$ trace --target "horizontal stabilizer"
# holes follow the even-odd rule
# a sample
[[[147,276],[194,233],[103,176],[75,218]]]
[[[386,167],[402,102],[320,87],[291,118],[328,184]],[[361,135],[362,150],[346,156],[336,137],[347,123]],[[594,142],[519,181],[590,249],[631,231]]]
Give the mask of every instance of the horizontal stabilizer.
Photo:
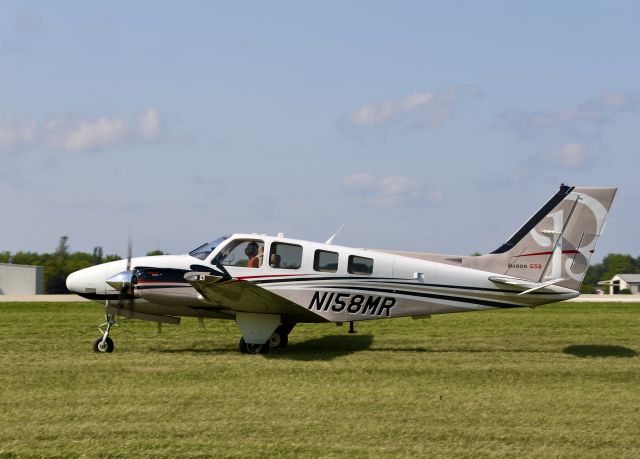
[[[512,277],[508,277],[490,276],[489,279],[493,282],[506,285],[510,285],[519,287],[527,289],[517,295],[522,295],[536,291],[557,284],[567,279],[563,278],[559,278],[547,281],[541,283]]]
[[[517,286],[525,288],[535,288],[540,284],[537,282],[523,279],[512,277],[508,277],[490,276],[489,280],[493,282],[506,285],[510,285]]]
[[[533,292],[539,290],[566,280],[565,278],[557,278],[559,279],[555,279],[541,283],[537,286],[524,291],[518,294],[518,296]]]

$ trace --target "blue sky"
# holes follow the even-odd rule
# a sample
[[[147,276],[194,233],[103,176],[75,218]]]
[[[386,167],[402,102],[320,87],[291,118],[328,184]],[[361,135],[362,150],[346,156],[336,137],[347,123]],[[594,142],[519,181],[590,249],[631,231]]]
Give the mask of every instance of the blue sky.
[[[88,251],[100,244],[107,253],[125,254],[129,232],[137,255],[156,248],[179,254],[219,235],[233,232],[284,233],[291,237],[324,241],[342,224],[346,225],[334,242],[353,246],[462,254],[491,251],[507,239],[561,184],[620,187],[595,259],[613,251],[638,255],[638,164],[640,124],[640,3],[636,2],[272,2],[1,2],[0,7],[0,192],[0,250],[53,251],[61,234],[69,236],[70,249]]]

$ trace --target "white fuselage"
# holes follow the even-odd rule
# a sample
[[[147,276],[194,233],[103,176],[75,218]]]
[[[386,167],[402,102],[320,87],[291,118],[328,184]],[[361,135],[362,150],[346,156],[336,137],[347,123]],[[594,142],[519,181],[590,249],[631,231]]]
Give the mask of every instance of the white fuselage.
[[[571,298],[579,295],[575,291],[557,286],[519,296],[523,289],[513,286],[495,283],[489,277],[504,275],[379,251],[353,248],[286,238],[251,234],[234,234],[223,241],[202,259],[189,255],[168,255],[134,258],[130,262],[131,269],[141,267],[181,270],[185,273],[219,269],[221,265],[234,280],[250,282],[299,306],[300,314],[293,312],[291,319],[295,322],[312,322],[323,321],[340,322],[410,316],[422,317],[434,314],[539,305]],[[234,319],[237,310],[223,307],[208,307],[195,289],[188,283],[180,278],[183,274],[179,273],[171,282],[141,281],[134,286],[135,296],[127,300],[135,304],[135,310],[142,313],[164,316],[189,316]],[[97,301],[120,302],[122,297],[120,291],[106,284],[106,280],[127,269],[127,260],[119,260],[75,272],[66,280],[69,290]],[[227,248],[241,241],[258,241],[263,252],[259,267],[238,266],[220,261]],[[277,250],[290,257],[300,256],[286,268],[274,262]],[[336,262],[321,265],[323,255]],[[265,314],[270,311],[265,303]]]

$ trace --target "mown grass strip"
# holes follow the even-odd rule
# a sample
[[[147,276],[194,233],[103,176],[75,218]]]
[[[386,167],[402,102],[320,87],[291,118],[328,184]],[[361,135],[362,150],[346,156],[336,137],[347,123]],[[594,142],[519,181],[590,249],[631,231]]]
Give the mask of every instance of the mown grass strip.
[[[357,334],[348,336],[346,326],[301,324],[291,334],[289,348],[263,356],[240,355],[236,348],[240,333],[233,322],[207,321],[203,330],[196,320],[185,319],[179,327],[164,326],[160,335],[155,324],[125,320],[113,333],[116,349],[111,356],[90,352],[103,314],[98,304],[0,303],[0,457],[132,457],[258,457],[262,456],[355,457],[639,457],[640,447],[640,305],[567,303],[538,308],[436,316],[429,320],[394,319],[356,324]]]

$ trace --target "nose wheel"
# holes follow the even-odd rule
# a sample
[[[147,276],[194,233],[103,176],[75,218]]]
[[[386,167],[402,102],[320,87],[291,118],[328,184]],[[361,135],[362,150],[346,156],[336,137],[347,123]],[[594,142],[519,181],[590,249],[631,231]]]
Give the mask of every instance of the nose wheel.
[[[106,321],[98,327],[102,335],[94,342],[93,347],[94,352],[105,353],[109,353],[113,352],[114,348],[114,344],[113,340],[109,337],[110,331],[112,326],[116,325],[117,327],[117,322],[114,315],[108,312],[108,308],[109,304],[107,299],[105,306],[105,315]],[[103,331],[102,327],[106,327]]]
[[[107,337],[106,340],[102,338],[98,338],[94,343],[93,348],[94,352],[111,353],[114,349],[114,345],[113,340],[109,337]]]

